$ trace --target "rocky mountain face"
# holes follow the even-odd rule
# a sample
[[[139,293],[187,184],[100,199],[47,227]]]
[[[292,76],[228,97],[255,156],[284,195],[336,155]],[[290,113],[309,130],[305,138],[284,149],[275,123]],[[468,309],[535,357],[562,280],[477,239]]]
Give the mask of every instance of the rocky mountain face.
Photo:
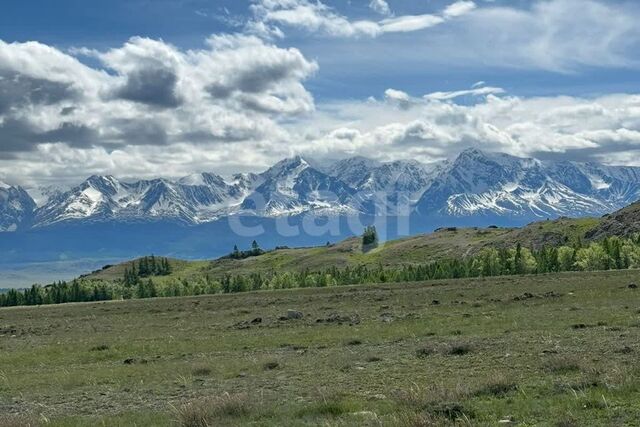
[[[0,232],[10,232],[19,230],[30,226],[33,219],[33,215],[36,205],[34,201],[25,190],[17,186],[10,186],[0,181]]]
[[[260,174],[237,174],[228,179],[212,173],[198,173],[176,180],[159,179],[123,182],[112,176],[92,176],[79,185],[66,191],[43,191],[37,194],[38,206],[25,190],[0,183],[0,231],[15,231],[31,227],[40,228],[60,223],[172,221],[192,225],[206,223],[231,215],[246,215],[269,218],[302,214],[308,212],[319,215],[415,215],[423,217],[456,218],[483,216],[529,219],[549,218],[563,216],[597,216],[617,210],[640,199],[640,168],[608,166],[592,163],[548,162],[471,149],[463,151],[456,159],[427,165],[414,161],[398,161],[383,163],[360,157],[341,160],[325,167],[315,167],[301,157],[287,158]]]

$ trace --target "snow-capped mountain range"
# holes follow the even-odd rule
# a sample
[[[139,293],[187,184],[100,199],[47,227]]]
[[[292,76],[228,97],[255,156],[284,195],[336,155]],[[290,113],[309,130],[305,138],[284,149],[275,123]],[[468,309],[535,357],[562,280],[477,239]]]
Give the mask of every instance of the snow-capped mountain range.
[[[61,223],[165,221],[174,221],[192,225],[210,222],[231,215],[248,215],[260,217],[274,217],[311,213],[319,215],[415,215],[429,217],[468,217],[477,216],[534,218],[599,215],[616,210],[640,199],[640,167],[606,166],[594,163],[560,162],[544,161],[470,149],[463,151],[456,159],[426,165],[415,161],[398,161],[383,163],[360,157],[341,160],[327,166],[315,166],[299,156],[281,161],[261,174],[237,174],[228,179],[212,173],[199,173],[176,180],[159,179],[124,182],[112,176],[92,176],[77,186],[65,191],[53,187],[32,192],[33,197],[22,188],[0,183],[0,231],[7,232],[33,228],[37,229]]]

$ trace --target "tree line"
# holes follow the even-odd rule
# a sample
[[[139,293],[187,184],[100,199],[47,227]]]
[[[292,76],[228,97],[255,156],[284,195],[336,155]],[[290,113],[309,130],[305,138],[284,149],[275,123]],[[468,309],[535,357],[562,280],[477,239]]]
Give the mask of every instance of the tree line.
[[[629,238],[610,237],[584,246],[580,241],[573,245],[556,247],[546,246],[540,249],[526,248],[519,244],[511,248],[486,248],[471,256],[436,260],[431,262],[391,266],[375,265],[360,265],[339,269],[335,267],[315,271],[279,272],[226,275],[219,277],[204,276],[193,279],[168,278],[156,284],[151,276],[160,276],[172,270],[156,260],[157,269],[143,270],[150,277],[144,278],[139,274],[141,265],[154,265],[150,257],[145,261],[141,260],[125,273],[123,278],[115,282],[108,282],[92,279],[80,279],[69,282],[58,282],[44,287],[35,285],[28,289],[20,290],[12,289],[0,295],[0,307],[23,305],[55,304],[69,302],[82,302],[120,299],[185,296],[305,287],[319,287],[377,283],[395,283],[447,279],[547,273],[569,271],[617,270],[635,268],[640,268],[640,234]]]
[[[166,258],[156,258],[155,256],[151,255],[139,259],[137,263],[135,261],[131,263],[131,267],[125,267],[124,276],[123,280],[126,284],[131,286],[138,285],[141,279],[153,276],[166,276],[171,274],[172,268],[168,259]]]

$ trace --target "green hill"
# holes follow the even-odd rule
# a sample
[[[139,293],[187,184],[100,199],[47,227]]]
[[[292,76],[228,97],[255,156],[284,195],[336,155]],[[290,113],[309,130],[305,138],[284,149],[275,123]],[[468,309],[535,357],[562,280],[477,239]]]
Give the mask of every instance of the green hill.
[[[218,278],[228,274],[242,274],[282,272],[316,271],[334,267],[338,269],[363,265],[374,266],[399,266],[409,264],[422,264],[441,259],[471,256],[488,247],[498,247],[513,248],[519,243],[524,247],[539,248],[543,246],[556,246],[573,243],[579,240],[588,240],[588,235],[599,227],[603,220],[595,218],[586,218],[578,219],[562,218],[557,220],[536,222],[521,228],[446,228],[433,232],[385,242],[378,247],[365,253],[359,237],[353,237],[332,245],[308,248],[285,248],[268,251],[262,255],[239,259],[225,257],[210,261],[186,261],[174,259],[169,260],[173,271],[170,275],[157,277],[159,284],[172,279],[186,280],[205,277]],[[134,260],[121,264],[108,267],[85,277],[94,279],[111,280],[122,279],[126,268],[131,268],[139,260]]]

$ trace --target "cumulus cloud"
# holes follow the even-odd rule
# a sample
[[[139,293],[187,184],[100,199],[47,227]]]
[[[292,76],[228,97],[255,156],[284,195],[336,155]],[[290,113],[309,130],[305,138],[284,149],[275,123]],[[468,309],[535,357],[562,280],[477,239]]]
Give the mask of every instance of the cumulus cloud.
[[[439,14],[406,15],[386,18],[378,22],[369,20],[352,20],[318,0],[314,2],[307,0],[257,0],[251,7],[254,17],[247,25],[247,30],[255,34],[270,37],[274,35],[280,36],[284,34],[278,25],[294,28],[298,28],[313,33],[319,33],[334,37],[376,37],[385,33],[410,32],[421,30],[441,24],[450,19],[458,17],[470,12],[476,7],[472,1],[459,1],[448,6]],[[390,8],[384,0],[372,0],[369,7],[384,15],[391,15]]]
[[[30,151],[12,150],[10,159],[0,149],[0,170],[6,171],[3,180],[10,182],[76,182],[90,173],[110,173],[125,177],[183,176],[194,171],[207,170],[225,174],[237,171],[260,171],[281,158],[301,153],[317,159],[362,155],[380,160],[409,158],[427,162],[452,157],[465,148],[472,147],[544,159],[569,157],[573,160],[594,161],[617,164],[638,164],[640,145],[640,95],[620,94],[589,98],[560,96],[527,98],[504,94],[497,96],[491,93],[480,96],[474,104],[457,104],[454,96],[435,97],[413,96],[400,90],[388,89],[381,100],[345,101],[322,104],[314,114],[278,126],[259,137],[260,128],[235,126],[233,121],[219,128],[215,144],[200,144],[211,139],[210,133],[188,135],[188,142],[163,141],[171,148],[160,145],[157,139],[166,138],[162,121],[131,121],[116,124],[123,134],[128,133],[149,141],[147,145],[133,144],[79,148],[73,144],[42,142],[53,138],[39,134],[27,141],[33,145]],[[63,138],[92,138],[82,134],[87,130],[67,125],[53,131],[70,135]],[[6,121],[16,130],[21,124]],[[207,129],[207,125],[199,124],[196,129]]]
[[[640,95],[624,94],[585,98],[559,96],[526,98],[514,96],[496,96],[487,88],[487,93],[472,105],[456,105],[454,96],[424,97],[413,97],[401,91],[386,90],[384,100],[358,103],[340,103],[319,112],[319,116],[338,110],[348,121],[335,120],[333,112],[330,117],[315,119],[325,129],[312,134],[302,148],[315,156],[335,156],[338,152],[345,156],[359,154],[382,160],[401,158],[412,158],[427,162],[452,157],[467,147],[476,147],[491,151],[505,152],[520,156],[531,156],[541,158],[563,158],[619,164],[640,164],[636,155],[640,148]],[[392,108],[399,102],[410,103],[411,108]],[[469,92],[465,90],[448,94]]]
[[[100,146],[113,148],[125,145],[159,145],[181,142],[205,142],[253,140],[283,135],[277,118],[311,112],[315,108],[313,98],[301,83],[316,71],[317,63],[308,60],[296,49],[281,49],[256,37],[239,35],[221,35],[208,38],[206,49],[184,51],[161,41],[135,37],[120,47],[103,52],[83,51],[83,55],[91,55],[101,62],[102,68],[91,67],[52,47],[33,42],[8,44],[0,41],[0,131],[1,151],[8,157],[11,153],[31,151],[43,143],[59,143],[86,148]]]

